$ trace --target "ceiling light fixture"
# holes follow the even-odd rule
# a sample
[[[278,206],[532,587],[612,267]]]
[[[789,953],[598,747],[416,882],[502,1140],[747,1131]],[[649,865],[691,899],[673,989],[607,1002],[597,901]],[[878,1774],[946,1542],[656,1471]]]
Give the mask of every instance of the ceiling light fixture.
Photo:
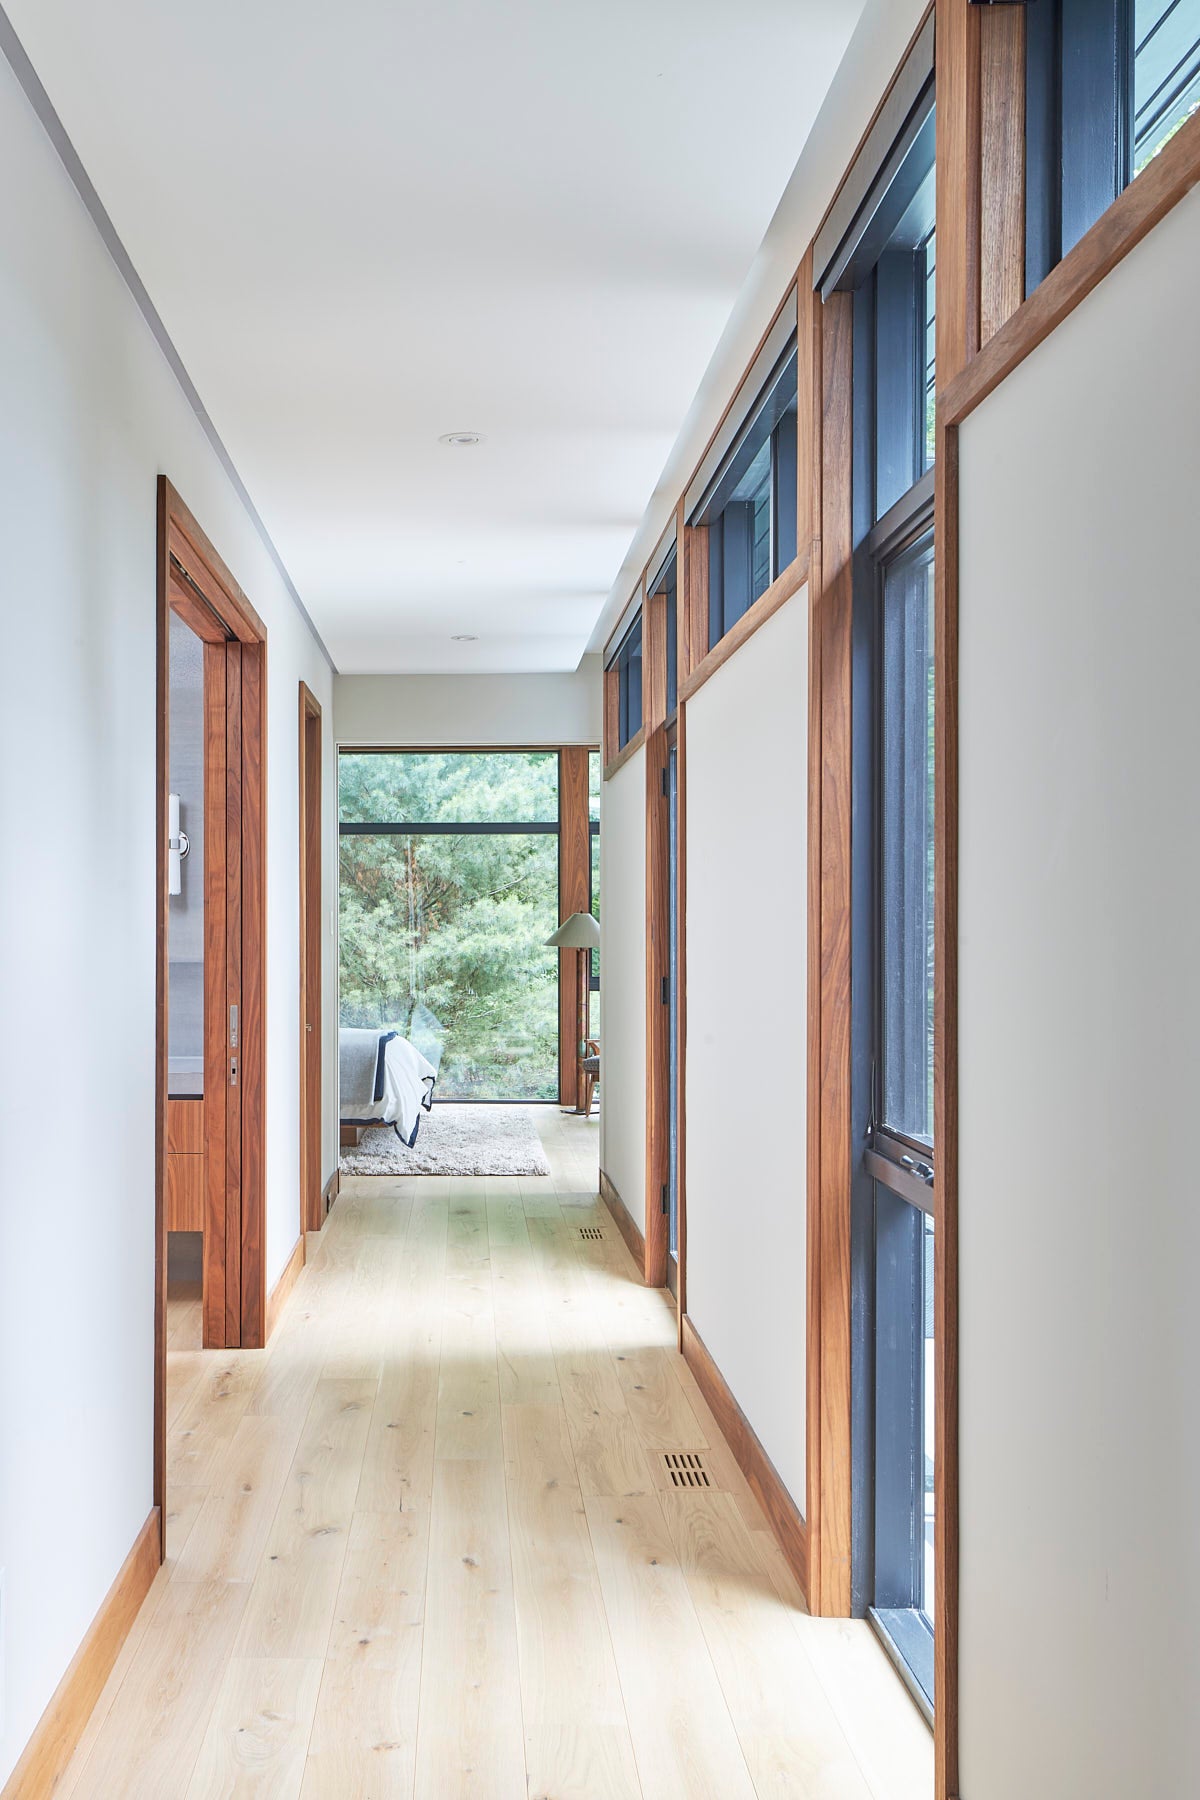
[[[477,642],[479,638],[473,634],[453,634],[451,641],[458,643]]]
[[[440,436],[438,441],[447,446],[460,448],[476,446],[483,442],[483,435],[477,432],[469,431],[458,431],[447,433]]]

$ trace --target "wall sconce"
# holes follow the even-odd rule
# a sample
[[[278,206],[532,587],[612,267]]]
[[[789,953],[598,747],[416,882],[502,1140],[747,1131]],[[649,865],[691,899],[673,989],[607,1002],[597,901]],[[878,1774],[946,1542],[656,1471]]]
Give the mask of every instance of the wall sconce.
[[[168,894],[174,896],[181,895],[181,860],[188,854],[190,847],[188,835],[180,829],[180,795],[173,793],[168,794]]]

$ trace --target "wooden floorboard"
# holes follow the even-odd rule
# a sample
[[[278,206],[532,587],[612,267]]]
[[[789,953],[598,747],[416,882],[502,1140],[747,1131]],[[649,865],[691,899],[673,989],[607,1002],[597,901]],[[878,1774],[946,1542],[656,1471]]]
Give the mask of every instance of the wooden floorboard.
[[[809,1619],[788,1567],[690,1372],[677,1353],[673,1302],[643,1284],[597,1190],[597,1124],[544,1109],[536,1115],[553,1169],[550,1178],[347,1179],[264,1351],[201,1352],[195,1289],[169,1296],[167,1562],[155,1581],[57,1792],[65,1800],[196,1800],[250,1794],[278,1800],[743,1800],[931,1800],[932,1739],[865,1625]],[[664,1452],[700,1451],[712,1486],[699,1492],[674,1488]]]

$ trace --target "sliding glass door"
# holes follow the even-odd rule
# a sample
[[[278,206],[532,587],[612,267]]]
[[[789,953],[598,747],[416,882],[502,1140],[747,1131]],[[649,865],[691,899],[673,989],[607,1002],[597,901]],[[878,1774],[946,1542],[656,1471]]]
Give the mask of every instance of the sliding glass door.
[[[340,816],[340,1022],[395,1029],[439,1063],[438,1098],[468,1100],[556,1100],[559,1092],[559,957],[546,943],[559,924],[559,757],[555,751],[513,752],[343,752],[339,760]]]

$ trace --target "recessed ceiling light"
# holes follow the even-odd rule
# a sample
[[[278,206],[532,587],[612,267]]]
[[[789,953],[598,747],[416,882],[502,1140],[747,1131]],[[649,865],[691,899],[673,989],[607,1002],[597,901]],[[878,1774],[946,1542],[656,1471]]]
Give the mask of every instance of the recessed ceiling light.
[[[451,641],[461,643],[478,641],[478,637],[473,634],[456,634],[452,636]]]
[[[440,443],[453,447],[471,447],[476,446],[483,442],[483,435],[477,432],[469,431],[457,431],[441,435],[439,439]]]

